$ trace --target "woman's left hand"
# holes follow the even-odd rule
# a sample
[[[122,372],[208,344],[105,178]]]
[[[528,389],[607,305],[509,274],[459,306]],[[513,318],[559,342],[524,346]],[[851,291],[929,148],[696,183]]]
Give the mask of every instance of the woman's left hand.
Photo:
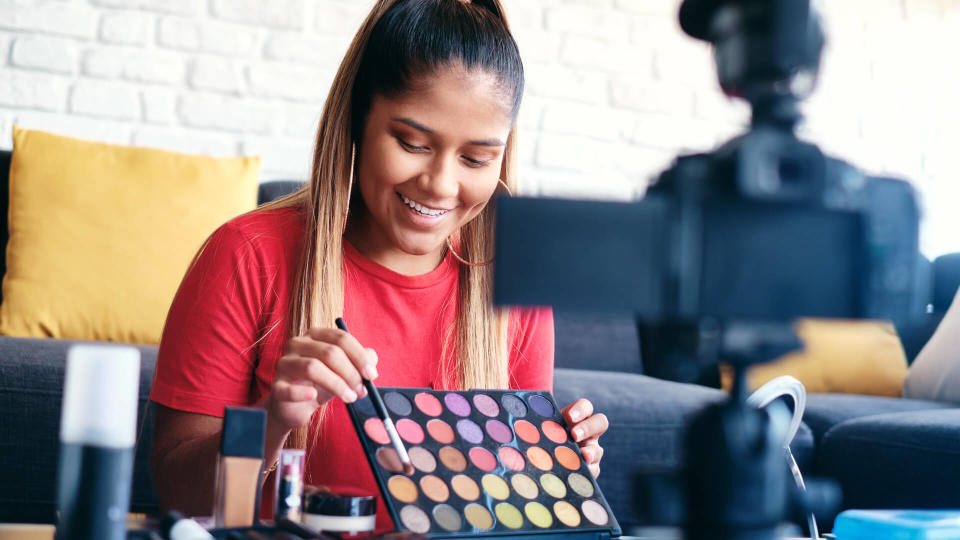
[[[599,437],[609,428],[608,418],[603,413],[594,414],[593,404],[588,400],[582,398],[562,409],[563,416],[571,428],[572,436],[579,446],[582,454],[587,463],[590,470],[595,477],[599,476],[600,470],[599,464],[603,454],[603,449],[599,443]]]

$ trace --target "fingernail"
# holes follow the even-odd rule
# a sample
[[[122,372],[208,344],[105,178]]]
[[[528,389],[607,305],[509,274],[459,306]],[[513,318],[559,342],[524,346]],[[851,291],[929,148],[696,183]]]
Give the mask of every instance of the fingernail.
[[[357,386],[354,390],[355,392],[358,396],[362,396],[362,395],[364,388],[363,384],[362,383],[358,385]]]
[[[352,403],[357,400],[357,394],[352,390],[348,388],[344,390],[342,397],[343,401],[348,403]]]
[[[580,419],[581,418],[581,414],[579,410],[574,409],[570,411],[570,416],[571,420],[576,421]]]
[[[373,380],[378,377],[378,373],[375,366],[372,364],[368,364],[364,369],[364,376],[369,380]]]
[[[575,428],[573,431],[574,438],[579,441],[583,436],[583,430],[580,428]]]

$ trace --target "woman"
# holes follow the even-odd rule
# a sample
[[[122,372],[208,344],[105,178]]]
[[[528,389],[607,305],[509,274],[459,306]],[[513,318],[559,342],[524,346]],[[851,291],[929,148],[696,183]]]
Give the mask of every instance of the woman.
[[[265,460],[270,469],[284,445],[308,449],[308,483],[377,493],[344,405],[364,396],[361,374],[382,386],[551,389],[553,370],[553,328],[550,310],[497,310],[491,304],[491,258],[492,213],[487,204],[497,189],[514,186],[515,124],[523,88],[522,65],[499,0],[379,0],[355,37],[328,95],[317,136],[311,183],[303,191],[229,222],[212,235],[187,274],[167,317],[151,397],[157,405],[152,460],[153,478],[162,507],[209,515],[213,501],[214,467],[225,405],[257,404],[268,412]],[[607,420],[582,398],[563,410],[593,472],[598,475],[602,449],[596,440],[607,429]],[[376,529],[383,531],[393,528],[381,503]],[[343,314],[352,334],[333,329],[333,320]],[[264,515],[269,515],[270,499],[264,492]]]

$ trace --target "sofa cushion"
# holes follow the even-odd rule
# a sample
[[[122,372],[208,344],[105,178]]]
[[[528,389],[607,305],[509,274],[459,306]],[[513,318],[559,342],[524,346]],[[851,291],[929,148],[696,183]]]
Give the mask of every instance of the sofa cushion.
[[[887,413],[941,409],[947,409],[953,407],[948,404],[930,401],[883,397],[842,394],[808,394],[804,422],[810,427],[816,441],[821,441],[823,437],[831,428],[848,420],[868,416]]]
[[[893,324],[879,321],[801,319],[796,324],[796,334],[804,342],[804,348],[786,355],[770,363],[752,366],[748,374],[748,383],[751,388],[758,388],[772,379],[784,375],[793,376],[803,383],[808,393],[840,393],[899,397],[907,371],[907,361],[904,350]],[[724,389],[732,387],[732,376],[726,371],[722,379]]]
[[[44,339],[0,337],[0,457],[0,469],[3,473],[3,480],[0,484],[0,522],[20,522],[53,523],[55,519],[60,414],[67,350],[75,341]],[[137,512],[156,511],[157,505],[148,471],[149,455],[152,432],[152,412],[147,407],[150,386],[157,352],[155,347],[138,347],[141,352],[141,374],[139,394],[138,442],[135,455],[134,476],[131,499],[131,510]]]
[[[903,412],[874,415],[843,422],[827,432],[818,451],[817,462],[819,471],[840,481],[843,488],[844,508],[960,508],[960,466],[960,438],[957,434],[960,423],[960,409],[940,409]]]
[[[3,302],[0,306],[0,334],[22,337],[49,337],[158,344],[167,310],[185,271],[206,237],[221,223],[255,207],[259,158],[216,158],[90,142],[14,127],[14,153],[10,171],[9,241],[6,252],[7,271],[3,280]]]

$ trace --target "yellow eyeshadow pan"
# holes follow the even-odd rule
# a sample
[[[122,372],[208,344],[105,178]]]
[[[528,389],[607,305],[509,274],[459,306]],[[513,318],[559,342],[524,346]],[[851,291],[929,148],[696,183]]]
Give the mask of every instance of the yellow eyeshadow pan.
[[[537,498],[539,494],[539,489],[536,482],[525,474],[519,473],[513,475],[511,479],[511,484],[516,492],[522,497],[532,500]]]
[[[414,468],[408,476],[368,397],[346,406],[386,504],[389,515],[399,530],[448,540],[477,535],[490,538],[531,534],[545,534],[570,540],[606,540],[620,535],[620,528],[591,475],[554,398],[548,392],[506,390],[447,391],[418,388],[379,388]]]
[[[544,528],[550,527],[553,523],[552,513],[546,507],[539,503],[535,502],[528,502],[524,507],[524,511],[527,517],[536,527]]]
[[[582,497],[587,498],[593,497],[594,493],[594,488],[592,482],[586,477],[578,473],[571,473],[568,478],[568,482],[572,490]]]
[[[511,504],[504,502],[496,504],[495,509],[495,513],[499,521],[507,527],[511,529],[518,529],[522,527],[524,521],[523,516],[517,508]]]
[[[510,493],[509,487],[504,479],[493,474],[487,474],[482,477],[481,483],[486,493],[495,499],[500,500],[505,500],[509,497]]]
[[[555,498],[561,499],[566,497],[567,491],[566,487],[561,479],[555,475],[550,473],[546,473],[541,476],[540,483],[546,493]]]
[[[581,522],[580,514],[573,505],[566,501],[557,501],[553,506],[554,513],[558,520],[569,527],[578,527]]]

